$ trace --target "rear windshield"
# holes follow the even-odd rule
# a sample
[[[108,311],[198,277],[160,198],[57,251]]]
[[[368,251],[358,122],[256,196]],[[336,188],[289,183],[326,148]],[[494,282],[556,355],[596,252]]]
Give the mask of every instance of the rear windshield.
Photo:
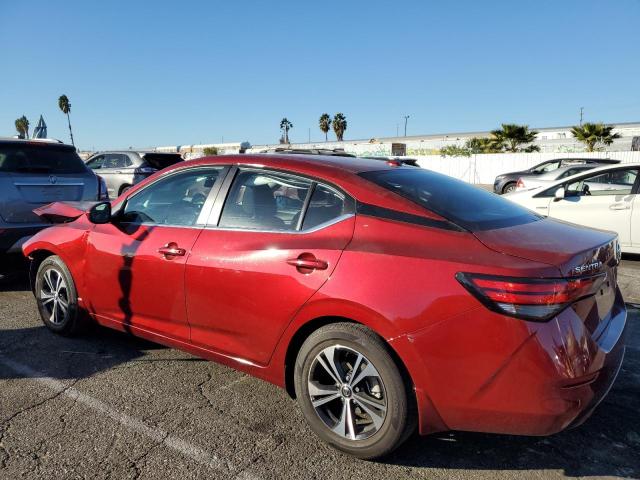
[[[470,231],[477,231],[508,227],[535,221],[542,217],[499,196],[451,177],[422,169],[406,168],[359,173],[362,177],[380,186],[412,201]]]
[[[74,149],[70,148],[47,145],[21,144],[0,144],[0,172],[21,173],[64,174],[75,174],[84,173],[88,170]]]
[[[182,161],[182,158],[180,154],[162,154],[146,153],[143,158],[144,160],[149,166],[160,170],[175,164]]]

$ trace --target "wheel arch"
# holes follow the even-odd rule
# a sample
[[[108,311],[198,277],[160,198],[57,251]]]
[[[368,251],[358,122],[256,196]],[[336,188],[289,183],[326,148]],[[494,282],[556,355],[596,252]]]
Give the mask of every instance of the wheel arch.
[[[349,323],[361,325],[369,329],[378,336],[387,348],[389,353],[393,359],[408,387],[408,391],[414,392],[412,402],[416,402],[415,393],[415,384],[407,366],[399,353],[390,342],[373,327],[364,322],[356,320],[350,316],[334,315],[324,315],[310,319],[298,326],[288,342],[284,359],[284,383],[285,389],[291,398],[296,398],[293,374],[298,353],[304,342],[313,332],[326,325],[337,323]]]
[[[30,286],[33,293],[35,290],[35,277],[38,270],[43,261],[47,258],[57,255],[53,250],[45,248],[40,248],[30,252],[29,257],[31,260],[29,266],[29,278]]]

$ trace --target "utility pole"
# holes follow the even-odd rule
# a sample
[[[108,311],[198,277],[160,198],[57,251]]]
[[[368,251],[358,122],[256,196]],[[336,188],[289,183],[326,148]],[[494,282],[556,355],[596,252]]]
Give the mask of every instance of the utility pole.
[[[405,121],[404,130],[404,135],[406,138],[407,134],[407,121],[410,116],[409,115],[405,115],[404,117]]]
[[[396,127],[396,137],[399,137],[399,125],[397,122]]]
[[[584,107],[580,107],[580,126],[582,126],[583,120],[583,113]]]
[[[308,143],[311,143],[310,132],[311,128],[310,130],[310,126],[308,129]]]

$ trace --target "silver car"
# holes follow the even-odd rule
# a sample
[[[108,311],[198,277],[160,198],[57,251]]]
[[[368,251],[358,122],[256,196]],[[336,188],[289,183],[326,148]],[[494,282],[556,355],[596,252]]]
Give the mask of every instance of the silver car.
[[[0,254],[13,253],[21,253],[21,246],[24,241],[38,231],[48,226],[32,211],[37,207],[54,202],[63,201],[95,201],[108,199],[105,184],[91,170],[87,168],[72,146],[49,140],[0,139]]]
[[[86,162],[87,166],[105,180],[110,198],[116,198],[137,183],[138,183],[157,171],[184,160],[178,153],[165,153],[125,150],[127,151],[118,151],[100,152],[90,157]]]
[[[554,181],[574,175],[581,172],[602,166],[602,165],[595,163],[588,163],[586,164],[578,164],[568,165],[558,168],[539,174],[522,175],[518,180],[516,186],[516,191],[528,190],[539,187]]]

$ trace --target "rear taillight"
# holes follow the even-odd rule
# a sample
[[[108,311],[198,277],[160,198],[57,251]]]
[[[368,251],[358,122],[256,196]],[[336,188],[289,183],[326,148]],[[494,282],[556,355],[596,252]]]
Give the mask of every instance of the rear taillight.
[[[524,188],[525,186],[525,184],[521,177],[519,178],[516,185],[516,188]]]
[[[150,167],[139,167],[134,170],[134,174],[152,174],[156,172],[158,170],[157,169]]]
[[[97,200],[101,201],[104,200],[109,200],[109,198],[107,186],[105,181],[102,177],[98,176],[98,193]]]
[[[606,274],[572,279],[531,279],[495,276],[458,272],[455,277],[462,285],[488,308],[493,311],[518,318],[535,321],[545,321],[551,318],[579,299],[594,294],[606,278]]]

